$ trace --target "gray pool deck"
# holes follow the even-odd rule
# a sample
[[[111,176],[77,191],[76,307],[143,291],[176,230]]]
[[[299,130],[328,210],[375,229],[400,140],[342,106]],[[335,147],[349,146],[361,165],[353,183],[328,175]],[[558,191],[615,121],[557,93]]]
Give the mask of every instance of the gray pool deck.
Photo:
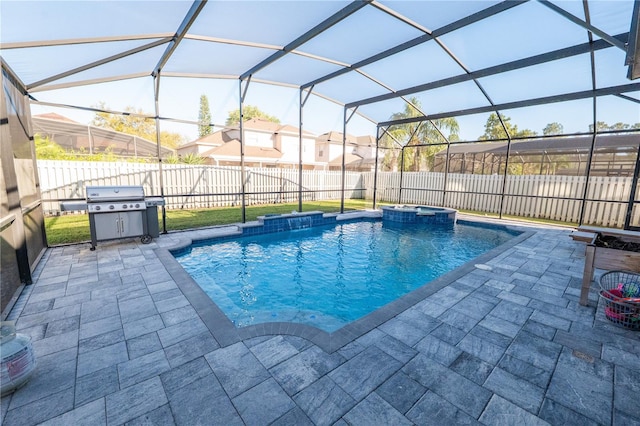
[[[260,425],[273,424],[306,425],[476,424],[497,425],[625,425],[640,424],[640,333],[620,328],[605,319],[594,282],[588,308],[578,304],[584,258],[584,245],[571,240],[568,229],[513,224],[529,234],[505,250],[481,261],[492,269],[469,266],[438,285],[437,290],[385,311],[338,336],[322,334],[309,327],[281,324],[230,330],[211,303],[201,299],[167,255],[166,248],[221,232],[215,229],[166,234],[146,246],[130,240],[99,244],[93,253],[86,244],[47,249],[35,272],[35,283],[26,290],[9,315],[20,332],[31,336],[38,363],[37,371],[25,386],[1,400],[1,418],[3,425],[139,425]]]

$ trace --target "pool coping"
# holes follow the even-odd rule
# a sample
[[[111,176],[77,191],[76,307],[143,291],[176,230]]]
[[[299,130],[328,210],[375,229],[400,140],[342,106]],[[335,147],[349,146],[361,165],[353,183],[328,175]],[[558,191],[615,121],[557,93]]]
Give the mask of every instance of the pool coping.
[[[307,339],[328,353],[332,353],[359,337],[410,308],[475,269],[477,264],[483,264],[487,262],[535,234],[533,231],[523,231],[513,226],[489,223],[465,219],[464,222],[474,222],[484,227],[495,227],[520,233],[508,241],[469,261],[457,268],[435,279],[424,284],[420,287],[335,331],[330,333],[309,325],[289,322],[271,322],[252,325],[238,328],[183,268],[170,251],[190,244],[195,241],[183,241],[172,247],[154,249],[156,254],[181,291],[190,303],[221,347],[225,347],[253,337],[276,335],[290,335]]]

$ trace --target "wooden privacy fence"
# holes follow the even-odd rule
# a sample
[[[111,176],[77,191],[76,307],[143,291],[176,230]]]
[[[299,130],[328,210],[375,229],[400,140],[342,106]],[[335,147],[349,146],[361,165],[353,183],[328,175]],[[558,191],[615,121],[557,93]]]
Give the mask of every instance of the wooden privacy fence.
[[[412,172],[379,172],[377,186],[377,202],[431,205],[498,214],[502,204],[503,214],[516,216],[578,223],[586,181],[585,176],[511,175],[506,180],[504,201],[501,196],[504,182],[503,175],[477,175],[448,173]],[[143,185],[147,196],[160,195],[159,167],[155,164],[119,162],[83,162],[38,160],[38,169],[45,213],[52,214],[59,212],[59,199],[84,199],[86,185]],[[239,167],[223,167],[203,165],[182,165],[164,164],[163,169],[163,185],[168,209],[237,206],[241,204],[241,171]],[[632,183],[631,177],[590,177],[586,199],[585,212],[584,224],[611,227],[623,227]],[[245,168],[245,201],[247,205],[297,202],[299,171],[294,169],[264,168]],[[303,201],[340,199],[343,174],[339,171],[303,170]],[[346,172],[345,198],[373,200],[374,173]]]
[[[85,186],[122,185],[143,185],[146,196],[159,196],[161,192],[158,165],[154,164],[119,162],[89,162],[38,160],[38,169],[45,214],[57,214],[59,210],[59,200],[72,199],[85,199]],[[223,167],[203,165],[184,165],[164,164],[162,177],[166,204],[168,209],[187,209],[241,205],[241,167]],[[245,168],[245,201],[246,205],[297,202],[299,171],[294,169],[256,168]],[[338,171],[304,170],[303,175],[303,201],[340,199],[342,184],[342,174]],[[364,198],[361,173],[347,171],[345,187],[347,198]]]
[[[400,191],[400,172],[383,172],[378,174],[377,191],[377,201],[406,204],[421,204],[441,206],[496,214],[500,213],[501,197],[504,180],[503,175],[478,175],[449,173],[446,177],[446,191],[445,193],[445,173],[415,172],[405,172],[402,176],[402,190]],[[586,180],[583,176],[525,175],[509,175],[506,181],[502,214],[524,217],[576,223],[579,221]],[[632,185],[632,177],[590,177],[586,199],[584,224],[608,227],[623,227]],[[373,185],[374,173],[364,173],[364,185],[367,199],[373,199]],[[640,220],[640,211],[636,211],[634,221]]]

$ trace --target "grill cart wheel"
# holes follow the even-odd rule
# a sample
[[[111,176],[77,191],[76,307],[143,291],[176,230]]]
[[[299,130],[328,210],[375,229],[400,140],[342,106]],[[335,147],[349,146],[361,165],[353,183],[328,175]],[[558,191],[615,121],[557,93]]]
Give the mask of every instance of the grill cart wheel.
[[[152,236],[148,234],[141,236],[141,243],[146,244],[148,244],[152,242]]]

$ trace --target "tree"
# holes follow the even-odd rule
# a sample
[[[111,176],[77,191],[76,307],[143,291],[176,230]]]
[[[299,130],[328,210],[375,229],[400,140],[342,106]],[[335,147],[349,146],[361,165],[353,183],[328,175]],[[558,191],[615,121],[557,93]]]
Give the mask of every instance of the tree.
[[[257,106],[248,105],[243,107],[243,121],[247,121],[253,118],[262,118],[275,123],[280,123],[280,120],[276,117],[268,114],[260,110]],[[235,125],[239,124],[240,120],[240,116],[239,109],[235,109],[237,110],[230,111],[227,119],[225,123],[228,126]]]
[[[200,138],[201,138],[212,133],[212,127],[210,126],[211,120],[211,115],[207,96],[203,94],[200,98],[200,105],[198,119],[199,124],[198,127],[198,133]]]
[[[458,141],[459,126],[455,118],[444,118],[435,120],[397,125],[389,132],[399,141],[405,142],[403,152],[405,161],[397,159],[397,152],[391,151],[382,162],[384,166],[395,170],[396,166],[392,164],[399,160],[406,170],[420,171],[423,165],[428,171],[433,168],[435,154],[445,148],[443,145],[427,146],[433,144],[446,143],[447,138],[451,141]],[[405,106],[404,111],[393,114],[390,119],[395,120],[422,116],[420,101],[413,96]],[[390,146],[391,138],[384,138],[386,144]],[[440,132],[449,134],[446,139]],[[417,145],[428,145],[426,146],[415,146]]]
[[[604,131],[609,130],[609,125],[605,122],[601,121],[597,121],[596,124],[596,128],[598,132],[600,131]],[[589,132],[593,132],[594,131],[594,127],[593,124],[590,124],[589,127]]]
[[[608,125],[606,122],[600,121],[596,121],[596,128],[598,132],[605,131],[612,131],[636,129],[640,129],[640,123],[636,123],[632,125],[626,123],[618,122],[612,125]],[[593,125],[589,125],[589,132],[593,132]]]
[[[399,129],[395,128],[390,128],[383,135],[380,140],[379,146],[383,148],[384,156],[381,161],[381,166],[383,170],[398,172],[398,154],[401,148],[396,141],[401,137]]]
[[[55,142],[48,137],[43,137],[39,134],[35,134],[34,139],[35,148],[36,154],[36,159],[56,160],[60,160],[67,159],[68,155],[67,151]]]
[[[186,142],[186,138],[182,135],[178,133],[176,133],[165,131],[161,131],[160,136],[160,143],[162,146],[174,149]],[[152,141],[156,142],[155,141],[155,135],[154,133]]]
[[[156,131],[155,120],[151,118],[145,118],[152,114],[146,113],[141,109],[136,109],[129,105],[125,110],[126,114],[114,114],[103,112],[97,112],[92,120],[91,125],[98,127],[107,128],[123,133],[134,135],[152,142],[156,142]],[[186,140],[182,134],[165,131],[160,131],[160,145],[174,149]],[[96,107],[100,109],[108,109],[102,101]]]
[[[609,126],[609,129],[612,130],[624,130],[631,129],[631,126],[628,124],[620,122],[618,122],[613,125]]]
[[[54,160],[77,161],[118,161],[117,157],[113,152],[112,147],[108,147],[103,151],[95,153],[88,153],[83,146],[78,151],[65,149],[48,137],[43,137],[39,134],[34,135],[34,141],[36,153],[36,158],[40,160]],[[142,162],[146,159],[128,159],[128,161],[138,161]]]
[[[165,158],[163,162],[170,164],[181,164],[200,165],[205,163],[205,158],[195,153],[188,153],[188,154],[181,156],[174,154]]]
[[[153,141],[155,140],[155,120],[144,117],[150,115],[139,109],[136,110],[132,105],[125,108],[126,115],[106,113],[107,112],[97,112],[91,123],[93,126],[112,129],[116,131],[141,137]],[[102,101],[97,107],[100,109],[108,109]]]
[[[511,118],[503,115],[502,120],[504,124],[504,128],[498,116],[495,112],[490,114],[485,125],[485,131],[483,135],[478,138],[478,140],[484,140],[507,139],[507,134],[505,131],[505,126],[510,136],[513,137],[521,137],[536,136],[537,133],[528,129],[518,130],[518,126],[510,123]]]
[[[554,122],[547,124],[543,130],[543,135],[559,135],[563,134],[563,125],[557,122]]]

